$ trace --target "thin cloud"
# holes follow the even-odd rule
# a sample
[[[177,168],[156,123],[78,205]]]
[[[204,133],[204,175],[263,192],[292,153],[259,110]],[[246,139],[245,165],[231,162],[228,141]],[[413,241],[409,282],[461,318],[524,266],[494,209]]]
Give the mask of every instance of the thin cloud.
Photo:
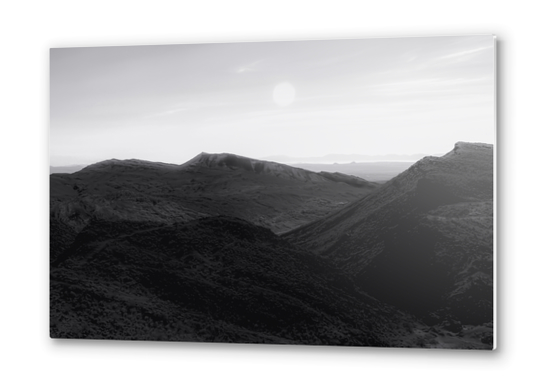
[[[236,69],[235,72],[239,74],[247,72],[253,72],[258,70],[254,67],[258,67],[256,66],[264,60],[259,60],[252,63],[245,65],[242,66]]]
[[[493,49],[493,46],[488,46],[486,47],[482,47],[463,51],[450,54],[443,56],[440,57],[439,60],[454,59],[459,58],[483,51],[490,49]]]
[[[185,107],[183,108],[179,108],[171,109],[156,113],[144,116],[146,117],[144,118],[151,118],[167,116],[171,115],[188,110],[190,109]]]

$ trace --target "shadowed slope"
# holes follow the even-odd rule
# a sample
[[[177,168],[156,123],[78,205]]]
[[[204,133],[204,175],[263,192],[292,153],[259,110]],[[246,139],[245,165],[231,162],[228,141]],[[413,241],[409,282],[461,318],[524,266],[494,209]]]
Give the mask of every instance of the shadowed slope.
[[[319,253],[329,259],[356,279],[363,288],[376,297],[422,316],[429,322],[437,322],[451,316],[469,324],[478,324],[493,320],[493,146],[485,144],[458,143],[451,152],[442,157],[426,157],[370,195],[342,210],[288,233],[286,238],[296,244]]]
[[[218,217],[196,220],[188,223],[158,226],[152,223],[92,221],[77,237],[71,247],[58,258],[51,271],[51,337],[76,338],[92,338],[279,343],[329,345],[414,346],[400,341],[416,322],[413,318],[358,291],[346,276],[312,254],[295,248],[268,230],[238,219]]]

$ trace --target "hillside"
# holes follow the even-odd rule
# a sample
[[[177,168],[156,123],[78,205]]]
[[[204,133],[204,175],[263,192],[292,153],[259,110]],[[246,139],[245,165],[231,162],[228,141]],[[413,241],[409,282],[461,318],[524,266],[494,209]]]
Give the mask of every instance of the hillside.
[[[51,174],[51,216],[79,231],[92,219],[150,221],[161,223],[184,222],[199,218],[220,215],[238,217],[281,233],[322,217],[373,191],[378,185],[353,176],[338,174],[317,173],[276,163],[261,161],[229,154],[201,154],[182,165],[158,163],[136,160],[109,160],[91,165],[73,174]]]
[[[422,317],[429,324],[437,324],[449,321],[478,325],[493,321],[493,147],[487,144],[457,143],[454,149],[444,156],[424,158],[368,196],[329,216],[289,232],[284,238],[299,246],[314,251],[347,273],[368,293],[381,300]]]
[[[77,237],[68,249],[57,250],[53,244],[52,252],[58,255],[51,263],[51,336],[65,338],[129,339],[136,340],[171,340],[256,343],[328,345],[416,346],[415,341],[407,338],[417,323],[414,318],[364,294],[341,272],[309,252],[294,248],[269,230],[241,220],[221,216],[168,225],[149,223],[92,221]]]

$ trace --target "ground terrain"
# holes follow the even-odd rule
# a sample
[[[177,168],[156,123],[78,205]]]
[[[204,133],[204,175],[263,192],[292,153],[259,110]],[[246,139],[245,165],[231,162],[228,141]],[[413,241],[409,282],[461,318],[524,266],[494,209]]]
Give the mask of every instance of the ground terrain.
[[[492,349],[493,337],[493,147],[485,144],[458,143],[451,152],[441,157],[425,157],[383,185],[345,173],[322,170],[315,172],[282,164],[251,159],[230,154],[201,154],[183,165],[144,162],[140,160],[109,160],[91,165],[73,174],[51,174],[51,337],[68,338],[163,340],[474,349]]]

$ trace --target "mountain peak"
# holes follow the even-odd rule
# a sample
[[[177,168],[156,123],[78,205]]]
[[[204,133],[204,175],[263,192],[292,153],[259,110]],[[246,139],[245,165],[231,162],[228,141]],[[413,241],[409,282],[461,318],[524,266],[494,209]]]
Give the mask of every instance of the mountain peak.
[[[227,160],[241,159],[254,160],[249,158],[234,154],[228,153],[212,153],[202,152],[196,156],[187,163],[203,163],[209,165],[215,165],[219,163],[223,163],[229,161]]]
[[[473,153],[482,154],[492,153],[493,149],[493,145],[491,144],[472,142],[457,142],[454,147],[453,150],[444,155],[443,158],[447,158],[458,154],[462,155],[475,154]]]
[[[229,153],[217,153],[213,154],[202,152],[183,165],[183,167],[191,167],[198,168],[203,167],[230,171],[234,171],[238,170],[252,173],[269,175],[280,178],[287,179],[295,179],[304,181],[323,182],[335,182],[340,181],[357,186],[365,186],[371,184],[364,180],[353,176],[345,175],[336,175],[319,173],[287,165],[274,162],[255,159]]]
[[[253,170],[252,164],[256,163],[261,161],[249,158],[229,153],[212,153],[202,152],[194,157],[182,165],[184,166],[203,166],[211,168],[220,167],[230,167],[243,168],[247,170]]]

